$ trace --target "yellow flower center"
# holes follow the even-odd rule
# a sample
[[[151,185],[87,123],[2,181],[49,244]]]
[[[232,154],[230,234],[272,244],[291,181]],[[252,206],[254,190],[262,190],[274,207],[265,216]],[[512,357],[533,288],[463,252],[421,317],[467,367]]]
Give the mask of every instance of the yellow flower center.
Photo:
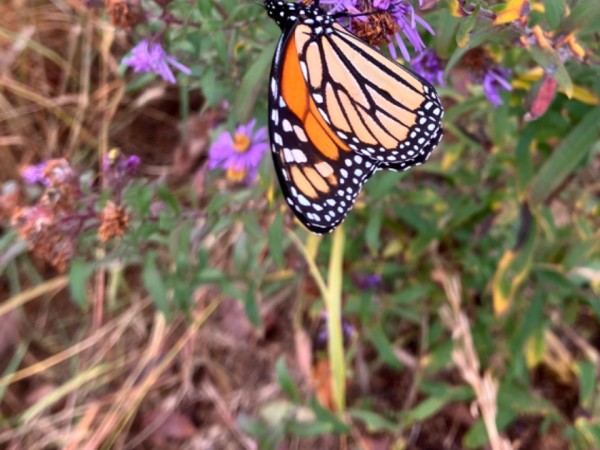
[[[250,137],[246,135],[241,133],[237,133],[234,138],[233,144],[233,148],[236,152],[240,153],[244,153],[245,152],[249,149],[251,141],[250,142]]]
[[[226,174],[227,178],[229,181],[237,183],[241,182],[246,178],[247,174],[247,170],[243,169],[235,169],[229,168],[231,169],[227,169]]]

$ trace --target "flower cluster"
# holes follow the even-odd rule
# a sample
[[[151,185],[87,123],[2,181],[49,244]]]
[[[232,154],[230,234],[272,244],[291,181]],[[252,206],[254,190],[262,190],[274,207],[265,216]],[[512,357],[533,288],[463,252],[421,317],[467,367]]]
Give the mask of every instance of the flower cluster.
[[[112,149],[104,156],[102,163],[102,173],[106,186],[118,193],[130,182],[131,178],[137,174],[141,163],[140,158],[136,155],[125,156],[117,149]]]
[[[22,168],[21,173],[24,182],[28,184],[36,184],[44,187],[43,193],[38,201],[32,206],[24,206],[18,205],[12,213],[11,222],[17,231],[21,239],[26,241],[29,249],[35,257],[48,263],[59,271],[64,272],[73,256],[75,249],[73,238],[75,224],[67,220],[68,216],[76,208],[80,192],[77,174],[65,159],[53,159],[42,163]]]
[[[66,159],[53,159],[37,164],[23,167],[20,172],[23,182],[28,185],[35,185],[43,189],[31,205],[26,204],[24,190],[17,189],[0,194],[0,218],[8,218],[21,239],[27,242],[28,248],[35,259],[49,264],[60,272],[65,272],[75,253],[78,236],[85,231],[97,229],[98,240],[103,243],[124,235],[129,223],[129,217],[124,206],[109,199],[99,213],[96,208],[97,193],[84,193],[80,186],[80,176]],[[102,172],[105,182],[114,198],[118,200],[123,189],[130,183],[140,164],[138,156],[125,156],[116,150],[112,150],[102,162]]]
[[[263,156],[269,147],[267,137],[267,131],[264,126],[255,131],[256,120],[251,120],[248,124],[238,126],[233,135],[226,131],[222,132],[214,141],[209,150],[209,160],[208,165],[209,169],[213,169],[220,168],[225,170],[229,180],[236,182],[252,182],[256,177],[258,167]]]
[[[398,57],[396,49],[397,45],[403,58],[408,62],[412,58],[404,41],[404,37],[417,53],[424,51],[426,47],[417,30],[417,24],[431,34],[435,34],[430,25],[422,18],[415,14],[414,8],[409,0],[321,0],[321,4],[329,6],[331,12],[346,12],[352,14],[359,14],[351,23],[350,29],[360,38],[377,47],[387,44],[391,55],[394,59]],[[376,14],[369,14],[375,11],[380,11]]]
[[[472,81],[483,86],[483,92],[486,97],[494,107],[500,106],[503,102],[501,96],[501,91],[511,91],[512,87],[510,83],[510,71],[496,64],[494,60],[487,49],[483,48],[474,48],[465,53],[462,59],[462,63],[470,72]]]

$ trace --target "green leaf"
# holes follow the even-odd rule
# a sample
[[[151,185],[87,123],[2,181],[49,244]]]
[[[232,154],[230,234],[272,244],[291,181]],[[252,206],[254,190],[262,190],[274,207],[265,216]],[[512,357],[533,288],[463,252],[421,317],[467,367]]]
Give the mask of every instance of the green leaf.
[[[275,367],[276,372],[279,383],[283,391],[295,402],[299,402],[300,397],[297,386],[294,382],[288,369],[283,356],[281,356],[277,361]]]
[[[254,62],[247,70],[243,78],[238,92],[236,96],[233,111],[234,115],[239,123],[246,123],[250,117],[258,96],[262,93],[261,84],[266,78],[270,67],[274,52],[273,45],[267,45],[265,49],[260,53]]]
[[[575,426],[576,429],[584,439],[588,445],[579,448],[594,449],[600,448],[600,423],[597,418],[593,418],[589,419],[581,417],[575,420]]]
[[[462,22],[462,20],[452,16],[448,9],[444,8],[439,11],[438,22],[436,30],[435,41],[434,45],[436,52],[440,57],[445,58],[448,56],[453,46],[454,38],[457,28]]]
[[[334,431],[334,427],[332,423],[295,421],[293,421],[288,424],[286,428],[288,432],[299,437],[311,437],[333,432]]]
[[[520,134],[516,148],[515,161],[515,168],[517,176],[517,182],[518,192],[520,196],[519,200],[522,200],[522,197],[530,183],[534,173],[530,149],[537,130],[537,124],[534,122],[528,124]]]
[[[226,99],[227,92],[225,88],[225,84],[218,81],[218,76],[213,67],[207,67],[200,80],[200,85],[203,96],[209,106],[217,106],[225,97]]]
[[[149,293],[154,304],[157,309],[164,314],[167,319],[170,319],[170,314],[168,300],[167,289],[161,273],[157,269],[155,261],[156,256],[154,252],[150,252],[146,257],[142,272],[142,279],[145,287]]]
[[[539,47],[535,46],[530,48],[530,54],[537,63],[545,69],[552,73],[559,86],[563,89],[568,97],[571,97],[573,92],[573,84],[569,74],[558,54],[553,48]]]
[[[249,286],[244,299],[245,312],[248,318],[255,328],[262,329],[262,319],[259,306],[257,299],[257,293],[253,286]]]
[[[482,419],[478,419],[465,435],[463,438],[463,444],[466,449],[478,449],[486,446],[489,441],[485,425]],[[517,415],[509,411],[503,410],[499,410],[496,420],[497,425],[500,430],[504,429]]]
[[[165,184],[159,183],[157,190],[157,195],[172,211],[176,215],[180,215],[180,208],[178,203],[175,197]]]
[[[577,371],[579,382],[580,392],[579,396],[581,405],[584,409],[589,410],[593,404],[596,385],[596,365],[589,361],[579,361],[577,364]]]
[[[197,283],[202,284],[215,283],[219,282],[224,281],[225,276],[221,270],[216,268],[206,267],[198,272],[195,278]]]
[[[144,181],[140,180],[134,180],[126,189],[123,194],[125,202],[133,208],[141,216],[146,216],[149,212],[155,194],[153,188]]]
[[[565,6],[562,0],[544,0],[545,15],[549,25],[554,29],[558,26],[561,20],[564,15],[565,10]]]
[[[368,194],[369,198],[375,199],[382,198],[390,192],[404,176],[405,173],[401,172],[389,172],[381,171],[366,184],[365,191]]]
[[[95,269],[95,264],[87,263],[83,259],[77,258],[71,262],[69,269],[69,287],[73,301],[81,308],[87,306],[88,302],[86,285],[88,279]]]
[[[382,330],[380,325],[378,325],[372,329],[368,336],[371,341],[375,346],[378,352],[380,357],[389,365],[396,369],[401,369],[402,365],[396,356],[392,345]]]
[[[380,245],[380,236],[381,228],[383,220],[383,216],[384,210],[380,207],[374,207],[369,209],[370,214],[369,215],[367,225],[365,229],[365,240],[369,248],[373,253],[377,253],[379,249]]]
[[[458,47],[463,48],[469,43],[470,35],[476,23],[480,8],[478,4],[473,13],[464,20],[462,22],[457,32],[456,36],[456,40]]]
[[[524,387],[519,386],[506,382],[500,385],[498,393],[498,411],[510,410],[517,414],[523,415],[524,414],[533,415],[550,416],[558,413],[552,404],[541,396],[537,396],[535,392]]]
[[[271,257],[272,257],[274,262],[279,268],[283,268],[285,265],[283,254],[283,243],[284,239],[283,228],[283,214],[278,211],[268,231],[268,243]]]
[[[537,328],[542,324],[544,316],[543,306],[544,304],[544,295],[539,292],[535,294],[533,301],[521,317],[521,324],[511,340],[510,345],[511,355],[522,355],[527,341]]]
[[[562,22],[555,35],[565,35],[575,31],[584,29],[590,24],[597,20],[600,15],[600,2],[597,0],[580,0],[575,3],[569,15]]]
[[[380,415],[372,411],[356,409],[352,409],[348,411],[350,416],[364,423],[368,432],[373,433],[384,431],[395,433],[399,431],[400,426],[398,423],[391,421]]]
[[[537,175],[534,179],[531,188],[531,196],[530,196],[532,207],[542,203],[566,178],[577,166],[584,157],[588,154],[594,143],[598,138],[600,122],[600,106],[590,110],[585,116],[571,131],[561,142],[548,159],[544,163]]]
[[[446,405],[452,402],[462,402],[467,401],[473,398],[473,392],[471,388],[467,386],[460,386],[454,387],[441,383],[425,383],[423,391],[429,394],[429,397],[424,400],[406,413],[406,417],[409,422],[419,422],[425,420],[433,415]]]
[[[331,431],[338,433],[344,433],[349,431],[349,426],[345,423],[333,413],[318,403],[315,398],[312,398],[310,402],[310,406],[316,417],[320,423],[325,424],[331,424]]]

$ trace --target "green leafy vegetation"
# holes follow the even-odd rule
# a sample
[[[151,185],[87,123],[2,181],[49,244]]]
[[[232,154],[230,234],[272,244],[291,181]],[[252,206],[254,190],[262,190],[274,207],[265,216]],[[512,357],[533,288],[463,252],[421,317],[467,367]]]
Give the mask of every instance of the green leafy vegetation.
[[[0,448],[309,448],[600,449],[598,366],[600,359],[600,129],[599,8],[597,0],[460,0],[402,3],[434,30],[434,35],[416,21],[424,52],[397,27],[415,68],[432,77],[444,105],[444,138],[427,163],[403,173],[379,171],[369,181],[342,226],[323,238],[312,234],[294,219],[279,189],[266,141],[268,77],[279,29],[258,3],[224,0],[119,2],[111,0],[94,5],[57,1],[0,4],[0,299]],[[160,53],[160,67],[143,60],[153,50]],[[402,57],[402,48],[381,50]]]

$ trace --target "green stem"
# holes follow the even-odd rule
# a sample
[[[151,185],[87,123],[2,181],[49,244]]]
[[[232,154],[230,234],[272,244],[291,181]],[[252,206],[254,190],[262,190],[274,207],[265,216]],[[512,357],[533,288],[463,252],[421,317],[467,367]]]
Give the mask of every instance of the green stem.
[[[327,325],[328,329],[328,350],[331,373],[332,386],[334,401],[338,414],[342,416],[345,409],[345,367],[343,341],[341,309],[341,302],[343,271],[342,267],[343,261],[344,242],[345,238],[343,226],[339,226],[333,233],[333,241],[329,264],[328,284],[327,295],[325,301],[328,317]]]

